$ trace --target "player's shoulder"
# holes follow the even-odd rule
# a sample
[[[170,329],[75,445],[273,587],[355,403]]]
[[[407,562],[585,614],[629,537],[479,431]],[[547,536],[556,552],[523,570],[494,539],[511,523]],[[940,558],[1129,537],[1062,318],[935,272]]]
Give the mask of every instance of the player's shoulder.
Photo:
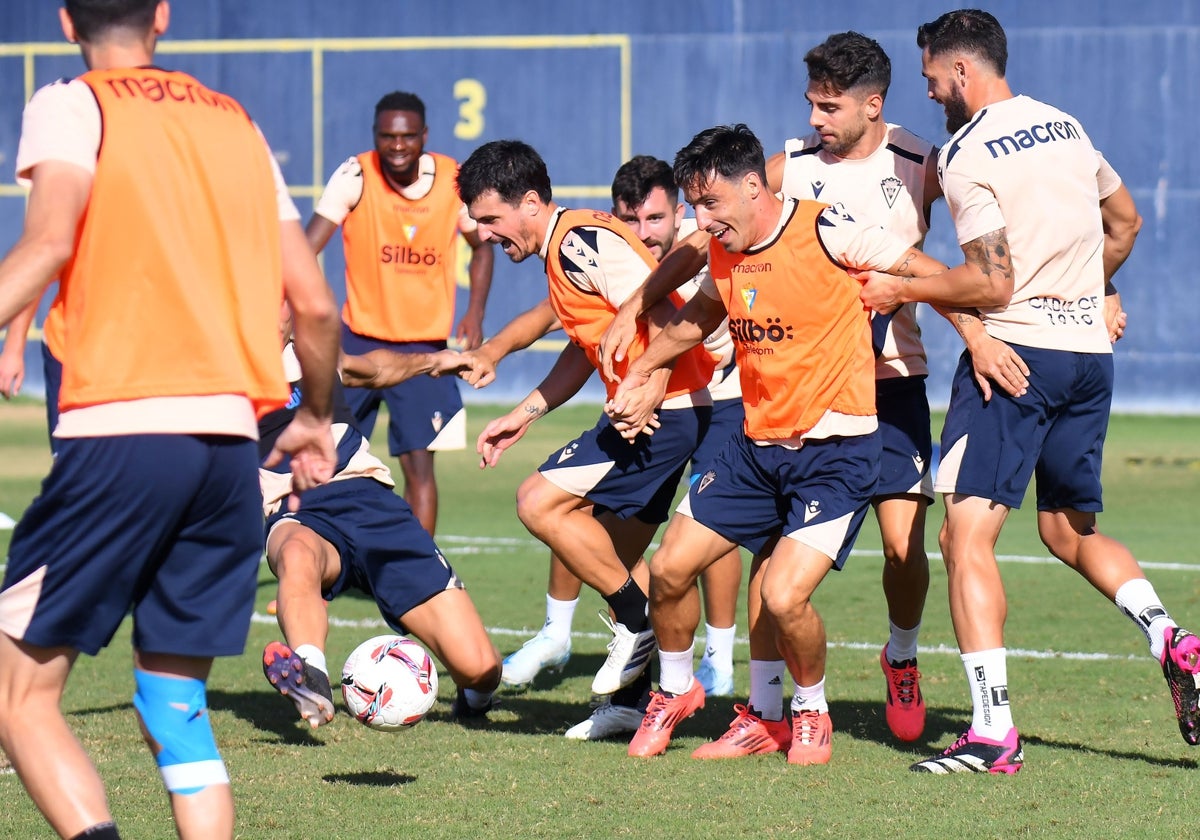
[[[904,153],[917,156],[924,160],[934,149],[934,144],[904,127],[900,125],[889,123],[886,141],[888,149],[894,153]]]
[[[817,154],[821,149],[821,142],[820,135],[814,132],[804,135],[790,138],[786,140],[784,150],[785,162]]]
[[[361,179],[363,175],[363,170],[361,162],[358,155],[352,155],[342,162],[334,173],[335,177],[346,178]]]
[[[36,90],[30,100],[29,104],[35,107],[53,106],[63,103],[69,105],[81,102],[95,103],[95,95],[88,84],[80,79],[76,78],[63,77],[44,85]]]

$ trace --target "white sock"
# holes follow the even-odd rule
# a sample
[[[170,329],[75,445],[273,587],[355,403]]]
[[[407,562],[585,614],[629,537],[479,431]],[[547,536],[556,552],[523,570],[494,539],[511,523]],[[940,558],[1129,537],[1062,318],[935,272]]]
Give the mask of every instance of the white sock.
[[[1014,724],[1009,703],[1005,647],[961,655],[971,692],[973,707],[972,727],[976,734],[997,741],[1003,740]]]
[[[694,644],[683,651],[671,651],[659,650],[660,672],[660,689],[664,692],[677,695],[684,693],[692,687],[693,678],[692,661],[693,663]]]
[[[733,668],[732,656],[734,643],[736,636],[736,625],[726,628],[718,628],[705,623],[705,630],[706,635],[703,655],[701,661],[710,663],[714,670],[724,673],[732,672]]]
[[[895,664],[911,659],[917,659],[918,639],[920,627],[920,622],[914,627],[910,629],[902,629],[889,619],[889,638],[886,655],[889,662]]]
[[[567,641],[570,637],[574,613],[579,602],[578,598],[568,601],[558,600],[547,594],[546,599],[546,619],[540,633],[558,641]]]
[[[749,705],[765,720],[777,721],[783,719],[783,678],[786,668],[784,660],[757,660],[751,659],[749,664],[750,684]]]
[[[1165,642],[1164,636],[1166,629],[1176,627],[1175,623],[1165,609],[1153,587],[1147,579],[1138,578],[1127,581],[1117,591],[1114,599],[1117,606],[1134,622],[1147,638],[1151,653],[1157,661],[1161,661]]]
[[[327,663],[325,653],[317,646],[310,644],[304,644],[294,648],[294,652],[308,664],[328,675]]]
[[[791,707],[793,711],[807,710],[822,713],[828,713],[828,705],[825,694],[825,680],[823,679],[815,685],[803,687],[796,685]]]

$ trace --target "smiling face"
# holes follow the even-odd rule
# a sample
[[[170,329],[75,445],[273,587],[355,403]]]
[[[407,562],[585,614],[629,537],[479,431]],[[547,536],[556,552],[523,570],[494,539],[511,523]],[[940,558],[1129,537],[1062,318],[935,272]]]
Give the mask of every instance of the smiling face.
[[[677,231],[684,214],[684,205],[671,202],[666,190],[661,187],[653,187],[640,206],[630,208],[623,200],[618,200],[612,213],[627,224],[642,243],[648,247],[655,259],[660,261],[674,244]]]
[[[415,181],[419,172],[419,160],[423,152],[428,130],[419,114],[413,111],[381,111],[375,120],[374,133],[375,149],[379,156],[382,168],[390,180],[402,186],[410,185]]]
[[[517,263],[539,252],[541,243],[531,221],[539,204],[535,191],[531,191],[514,206],[503,200],[495,190],[487,190],[478,196],[468,207],[469,216],[477,223],[477,232],[482,241],[498,243],[512,262]]]
[[[948,53],[933,57],[927,48],[922,51],[922,75],[927,79],[927,96],[943,106],[946,119],[946,127],[951,134],[955,133],[970,120],[972,114],[967,104],[962,86],[959,82],[963,75],[961,65],[961,57]]]
[[[828,86],[810,82],[805,95],[810,105],[810,124],[819,135],[823,150],[839,157],[846,158],[861,153],[865,154],[875,150],[858,148],[867,134],[872,116],[877,115],[882,106],[882,98],[877,94],[865,94],[849,91],[835,94]]]
[[[754,195],[761,187],[756,174],[751,172],[734,181],[713,173],[704,180],[698,178],[683,186],[685,198],[694,208],[698,228],[709,233],[729,252],[740,253],[752,247],[757,240],[753,225],[755,216],[752,201]]]

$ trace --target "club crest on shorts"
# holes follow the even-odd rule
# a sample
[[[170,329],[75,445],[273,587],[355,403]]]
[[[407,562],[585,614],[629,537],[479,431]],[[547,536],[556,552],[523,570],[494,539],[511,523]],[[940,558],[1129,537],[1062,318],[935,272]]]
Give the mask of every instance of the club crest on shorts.
[[[440,432],[444,424],[444,418],[442,412],[439,411],[435,411],[431,419],[431,423],[435,433]]]
[[[697,483],[696,493],[699,494],[716,479],[717,476],[714,470],[707,470],[700,478]]]

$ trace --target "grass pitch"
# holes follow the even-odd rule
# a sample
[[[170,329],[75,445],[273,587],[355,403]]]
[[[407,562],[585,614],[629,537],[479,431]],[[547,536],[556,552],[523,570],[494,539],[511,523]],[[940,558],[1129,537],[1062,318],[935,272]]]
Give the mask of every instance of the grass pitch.
[[[275,584],[263,566],[256,619],[244,657],[217,662],[209,687],[213,724],[236,788],[239,836],[473,838],[724,837],[1060,837],[1183,836],[1195,830],[1189,802],[1199,789],[1196,751],[1179,738],[1166,685],[1135,627],[1077,577],[1045,556],[1028,506],[1012,515],[998,546],[1009,597],[1010,694],[1025,744],[1026,766],[1016,777],[933,777],[908,773],[908,764],[948,744],[969,722],[970,706],[946,608],[945,575],[935,551],[940,508],[930,510],[928,534],[932,581],[922,632],[921,668],[929,715],[925,737],[915,746],[894,743],[883,720],[883,684],[876,657],[887,633],[876,525],[869,520],[846,570],[827,579],[816,597],[831,643],[827,688],[835,730],[833,761],[825,767],[792,768],[778,754],[731,762],[693,762],[691,749],[725,731],[733,699],[715,698],[681,728],[665,757],[630,760],[622,743],[568,743],[561,733],[588,714],[589,681],[604,657],[606,634],[595,614],[604,602],[586,590],[575,617],[574,654],[562,675],[543,677],[526,694],[508,695],[485,726],[464,727],[448,720],[454,685],[443,671],[440,700],[423,724],[395,736],[372,732],[341,713],[332,725],[311,732],[262,678],[257,653],[280,633],[264,611]],[[565,407],[542,419],[494,470],[480,471],[472,452],[438,454],[442,501],[438,542],[467,585],[501,652],[511,652],[541,624],[548,551],[529,537],[513,513],[515,487],[549,452],[595,422],[595,406]],[[1115,417],[1106,454],[1106,505],[1099,524],[1133,548],[1177,621],[1200,629],[1200,530],[1193,509],[1200,492],[1200,418]],[[129,838],[174,837],[158,774],[136,730],[127,628],[100,657],[80,659],[63,701],[72,724],[104,777],[117,823]],[[0,510],[17,519],[49,465],[40,404],[5,405],[0,436]],[[371,601],[345,596],[332,604],[328,655],[333,671],[359,642],[383,628]],[[0,776],[0,837],[45,837],[50,832],[14,775]],[[740,643],[735,651],[736,688],[745,700],[748,649]],[[470,406],[471,435],[505,407]]]

